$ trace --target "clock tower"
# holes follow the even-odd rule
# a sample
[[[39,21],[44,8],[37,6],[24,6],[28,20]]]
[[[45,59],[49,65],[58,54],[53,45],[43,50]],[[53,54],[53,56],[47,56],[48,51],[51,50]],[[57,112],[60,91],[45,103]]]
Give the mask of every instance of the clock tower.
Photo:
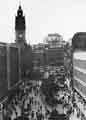
[[[25,35],[26,29],[25,20],[25,16],[23,15],[23,11],[21,7],[21,5],[19,5],[19,7],[17,11],[17,15],[15,19],[15,27],[16,41],[15,39],[16,44],[20,45],[21,46],[25,44],[26,42]]]

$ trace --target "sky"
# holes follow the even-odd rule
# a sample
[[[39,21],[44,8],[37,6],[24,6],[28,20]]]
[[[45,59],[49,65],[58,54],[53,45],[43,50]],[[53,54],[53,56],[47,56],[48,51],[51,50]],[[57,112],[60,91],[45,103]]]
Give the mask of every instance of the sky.
[[[26,18],[26,38],[28,44],[29,42],[32,44],[42,42],[49,33],[58,33],[63,36],[63,39],[67,41],[72,38],[75,33],[78,32],[86,32],[86,0],[2,0],[0,4],[0,41],[5,42],[14,42],[15,40],[15,18],[19,4],[19,1],[21,1],[21,5],[24,12],[24,14]]]

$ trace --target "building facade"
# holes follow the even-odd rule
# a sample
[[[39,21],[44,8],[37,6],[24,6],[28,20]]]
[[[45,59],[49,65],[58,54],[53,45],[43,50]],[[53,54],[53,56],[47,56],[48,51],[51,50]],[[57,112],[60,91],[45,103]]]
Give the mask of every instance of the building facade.
[[[54,66],[54,68],[58,66],[64,66],[64,45],[65,43],[61,35],[60,35],[56,33],[54,34],[48,34],[48,36],[46,38],[46,48],[45,49],[46,59],[47,63],[46,61],[47,65],[48,66]]]

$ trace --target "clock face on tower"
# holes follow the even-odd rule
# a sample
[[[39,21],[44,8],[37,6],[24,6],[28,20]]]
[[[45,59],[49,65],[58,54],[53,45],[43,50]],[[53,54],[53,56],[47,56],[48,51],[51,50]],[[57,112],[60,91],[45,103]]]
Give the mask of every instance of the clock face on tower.
[[[23,34],[21,32],[19,35],[20,40],[22,37],[23,39]]]
[[[16,40],[19,42],[24,42],[25,40],[25,31],[17,31],[16,34]]]
[[[24,32],[23,31],[19,31],[17,34],[19,40],[24,39]]]

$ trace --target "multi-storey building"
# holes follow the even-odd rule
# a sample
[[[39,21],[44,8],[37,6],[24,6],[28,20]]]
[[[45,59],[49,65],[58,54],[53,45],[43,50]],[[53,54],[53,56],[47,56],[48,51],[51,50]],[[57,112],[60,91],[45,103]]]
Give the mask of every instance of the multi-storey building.
[[[73,70],[74,84],[74,88],[78,90],[76,91],[80,91],[79,92],[86,100],[86,79],[85,81],[86,75],[86,62],[85,64],[86,60],[86,50],[85,46],[86,48],[85,42],[86,44],[85,40],[86,42],[86,33],[80,33],[82,32],[75,34],[72,41],[73,45]]]
[[[63,40],[62,36],[58,34],[54,33],[56,34],[48,34],[48,36],[46,38],[46,46],[45,50],[46,56],[46,60],[47,66],[55,66],[53,67],[60,66],[64,66],[64,46],[65,42]]]
[[[82,96],[82,97],[86,99],[86,52],[76,52],[75,54],[74,52],[74,57],[73,61],[74,67],[74,87]]]
[[[61,36],[58,34],[48,34],[48,35],[45,40],[45,42],[40,44],[36,45],[33,46],[33,51],[32,49],[33,53],[33,71],[37,72],[35,71],[37,71],[41,73],[42,73],[47,70],[55,72],[53,71],[56,71],[57,67],[62,66],[64,66],[64,51],[65,41],[63,41],[62,36]]]
[[[32,58],[33,70],[33,74],[35,74],[34,77],[36,75],[35,79],[36,77],[38,80],[38,76],[40,78],[42,73],[44,72],[44,63],[45,65],[44,60],[44,44],[40,43],[41,44],[33,45],[32,50]]]
[[[86,32],[78,32],[80,33],[76,33],[73,38],[72,40],[73,48],[73,87],[74,89],[78,94],[81,99],[82,100],[86,101]],[[86,119],[86,110],[84,113],[84,111],[77,102],[77,106],[78,106],[81,112],[85,117]],[[77,98],[76,95],[75,98]]]

